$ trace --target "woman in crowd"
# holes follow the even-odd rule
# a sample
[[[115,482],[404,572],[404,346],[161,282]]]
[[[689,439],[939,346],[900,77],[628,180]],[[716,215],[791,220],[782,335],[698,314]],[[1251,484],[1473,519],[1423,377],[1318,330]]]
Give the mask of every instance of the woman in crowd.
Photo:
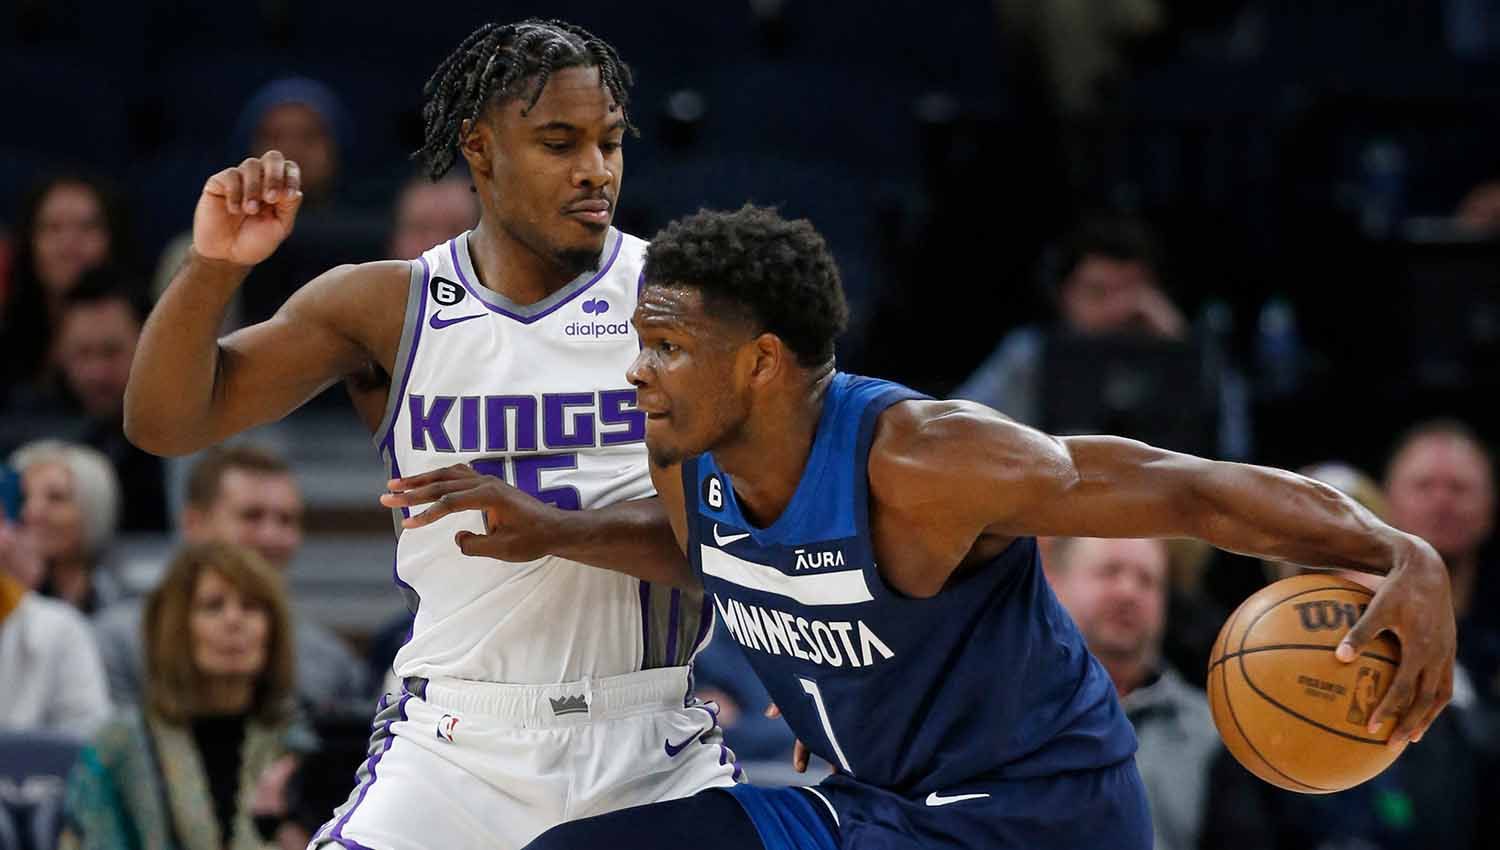
[[[252,550],[214,543],[188,546],[172,561],[159,587],[149,596],[144,623],[147,657],[147,685],[144,703],[109,722],[86,750],[68,781],[62,850],[262,850],[250,811],[257,777],[282,754],[293,683],[293,663],[287,601],[280,577]]]
[[[22,502],[21,519],[40,547],[44,565],[39,591],[69,603],[88,615],[125,595],[119,579],[111,572],[98,569],[99,563],[108,550],[117,530],[121,499],[120,485],[110,461],[97,450],[81,445],[52,440],[41,440],[26,444],[14,452],[8,461],[21,477]]]
[[[110,262],[119,263],[129,244],[120,207],[102,183],[77,175],[63,175],[46,179],[26,196],[17,223],[13,274],[0,299],[0,348],[6,352],[5,364],[0,365],[0,407],[11,387],[46,383],[52,376],[51,349],[64,297],[84,271]]]

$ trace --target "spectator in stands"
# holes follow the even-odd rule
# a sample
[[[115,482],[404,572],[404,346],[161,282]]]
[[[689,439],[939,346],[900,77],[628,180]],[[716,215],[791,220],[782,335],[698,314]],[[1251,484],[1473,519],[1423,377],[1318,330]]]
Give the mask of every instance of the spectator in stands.
[[[1478,185],[1468,192],[1461,202],[1457,214],[1457,220],[1461,226],[1476,233],[1488,235],[1492,237],[1500,236],[1500,180],[1492,180]]]
[[[335,197],[340,170],[341,147],[349,142],[350,118],[339,97],[324,83],[309,78],[289,77],[269,82],[254,94],[241,111],[234,130],[234,139],[252,156],[259,156],[272,149],[278,150],[301,167],[304,210],[328,203]]]
[[[229,141],[238,155],[257,157],[274,148],[299,165],[304,197],[296,230],[272,258],[260,264],[237,294],[227,319],[228,329],[269,317],[298,286],[332,266],[383,254],[390,221],[384,215],[350,205],[343,190],[342,150],[352,141],[352,118],[337,94],[328,85],[313,79],[294,77],[272,80],[255,93],[242,108]],[[153,280],[153,292],[163,292],[181,263],[191,241],[191,233],[185,232],[172,239],[163,250]]]
[[[252,815],[261,839],[279,850],[302,850],[308,846],[312,836],[327,819],[328,814],[346,801],[355,780],[348,767],[366,759],[370,731],[366,718],[318,718],[305,734],[293,734],[287,744],[291,752],[271,765],[260,777],[252,805]]]
[[[954,392],[954,396],[984,403],[1022,422],[1044,427],[1043,362],[1048,339],[1064,334],[1092,337],[1138,335],[1167,340],[1186,340],[1190,331],[1182,314],[1162,290],[1155,244],[1143,223],[1128,219],[1097,219],[1084,222],[1056,251],[1048,278],[1061,323],[1056,327],[1024,326],[1008,333],[981,366]],[[1243,380],[1231,369],[1220,367],[1217,373],[1219,421],[1216,443],[1219,457],[1247,460],[1250,450],[1248,395]]]
[[[41,440],[24,445],[12,454],[8,463],[22,476],[22,523],[35,537],[45,565],[45,574],[38,589],[45,595],[55,597],[90,615],[125,595],[119,578],[99,565],[115,536],[120,508],[120,485],[107,458],[90,447],[54,440]]]
[[[0,424],[0,451],[42,436],[60,437],[97,449],[109,458],[125,491],[119,529],[128,532],[161,532],[167,529],[166,500],[162,460],[137,448],[126,439],[122,425],[124,392],[146,309],[135,288],[121,272],[110,266],[87,270],[63,299],[55,349],[61,380],[54,385],[22,387],[14,393],[5,421]]]
[[[99,733],[68,779],[61,849],[88,850],[125,847],[236,850],[261,848],[250,815],[251,782],[282,753],[294,672],[288,605],[280,576],[253,551],[227,544],[196,544],[181,550],[147,604],[147,687],[143,706],[125,710]]]
[[[1161,642],[1166,624],[1169,551],[1164,541],[1061,538],[1052,542],[1050,559],[1044,563],[1050,585],[1081,631],[1089,648],[1107,670],[1140,742],[1136,760],[1147,789],[1157,850],[1194,850],[1198,845],[1211,764],[1222,749],[1203,691],[1189,685],[1161,659]]]
[[[303,499],[295,476],[280,456],[251,445],[238,444],[209,450],[197,459],[187,474],[185,501],[179,524],[183,540],[193,544],[213,541],[237,544],[254,550],[279,574],[284,574],[302,544]],[[363,671],[358,660],[337,635],[314,619],[292,612],[293,642],[298,660],[296,694],[307,707],[324,710],[366,699]],[[142,605],[140,600],[128,600],[109,607],[95,618],[96,633],[104,658],[112,698],[120,705],[141,700],[147,654],[142,644]]]
[[[478,220],[479,206],[466,176],[451,174],[435,182],[424,176],[412,178],[402,189],[396,201],[394,227],[390,238],[389,257],[412,260],[428,249],[474,227]]]
[[[41,730],[88,736],[108,717],[109,706],[100,659],[85,619],[68,605],[36,594],[32,588],[43,571],[41,554],[31,532],[0,516],[0,682],[4,682],[5,698],[0,704],[0,730]]]
[[[26,196],[17,225],[15,263],[5,302],[0,303],[0,349],[6,353],[5,362],[0,368],[0,407],[11,386],[45,383],[53,379],[52,346],[61,320],[65,296],[86,270],[110,262],[120,263],[129,250],[123,215],[111,192],[100,182],[76,174],[48,178]]]
[[[1434,420],[1419,424],[1400,439],[1386,469],[1385,484],[1393,525],[1426,539],[1442,556],[1450,571],[1455,611],[1459,626],[1459,660],[1472,676],[1481,696],[1500,706],[1500,626],[1492,609],[1496,582],[1495,567],[1485,564],[1483,548],[1492,536],[1496,506],[1493,459],[1486,446],[1468,426],[1455,420]]]

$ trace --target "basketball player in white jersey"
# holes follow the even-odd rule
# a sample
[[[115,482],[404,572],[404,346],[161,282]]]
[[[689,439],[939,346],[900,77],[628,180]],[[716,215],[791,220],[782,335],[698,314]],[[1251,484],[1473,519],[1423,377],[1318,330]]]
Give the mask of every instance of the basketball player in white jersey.
[[[570,513],[577,558],[596,560],[606,539],[609,559],[634,564],[681,557],[661,522],[646,464],[643,417],[624,374],[639,348],[631,326],[645,243],[610,227],[620,190],[630,74],[611,46],[571,24],[533,21],[481,27],[444,61],[427,85],[425,162],[436,179],[463,155],[484,210],[478,228],[408,260],[337,267],[303,286],[270,320],[215,339],[224,310],[239,283],[289,234],[301,199],[298,167],[274,150],[210,177],[197,204],[192,251],[146,324],[127,391],[126,432],[137,445],[161,455],[189,453],[288,413],[330,384],[346,377],[393,478],[466,462],[562,508],[614,508]],[[413,633],[394,664],[404,688],[382,700],[370,748],[351,796],[314,838],[313,845],[391,850],[519,847],[557,822],[732,784],[741,778],[710,709],[691,698],[688,664],[707,638],[710,616],[701,594],[666,588],[557,557],[504,565],[462,554],[455,533],[487,530],[467,512],[399,535],[394,578],[416,611]]]

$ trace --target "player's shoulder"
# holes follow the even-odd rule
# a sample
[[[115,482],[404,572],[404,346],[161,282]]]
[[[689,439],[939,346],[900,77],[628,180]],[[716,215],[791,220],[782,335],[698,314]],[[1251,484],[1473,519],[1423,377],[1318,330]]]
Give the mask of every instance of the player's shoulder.
[[[412,263],[402,260],[384,260],[334,267],[305,284],[282,306],[281,315],[289,320],[311,322],[357,340],[370,351],[394,350],[403,325],[408,295],[413,280]]]
[[[624,255],[628,253],[632,256],[643,256],[650,243],[644,238],[631,234],[617,228],[616,231],[619,235],[621,240],[620,254]]]
[[[643,269],[649,244],[647,240],[617,229],[618,237],[618,249],[612,265],[615,272],[629,278],[632,284],[637,283]]]
[[[894,404],[881,414],[872,439],[868,462],[869,481],[874,492],[900,499],[906,496],[918,498],[937,497],[948,488],[953,477],[967,475],[982,464],[990,473],[1009,470],[1021,475],[1030,461],[1046,453],[1054,438],[981,404],[964,400],[913,399]]]
[[[340,295],[357,294],[362,297],[399,295],[404,298],[412,279],[413,262],[405,260],[381,260],[361,263],[345,264],[333,267],[316,277],[303,287],[319,294]]]
[[[334,309],[343,309],[350,306],[376,306],[380,308],[404,304],[412,281],[412,262],[403,260],[383,260],[335,266],[304,285],[297,295],[298,300],[312,306],[321,306]]]

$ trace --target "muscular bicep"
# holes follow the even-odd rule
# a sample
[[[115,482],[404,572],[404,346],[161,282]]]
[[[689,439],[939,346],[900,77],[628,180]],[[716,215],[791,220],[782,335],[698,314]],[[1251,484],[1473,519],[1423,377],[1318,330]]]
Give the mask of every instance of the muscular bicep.
[[[1191,523],[1180,507],[1192,470],[1208,462],[1115,437],[1055,437],[1019,423],[982,406],[964,402],[922,402],[898,406],[890,424],[883,421],[872,458],[871,480],[881,501],[909,520],[929,528],[948,550],[965,551],[979,536],[1174,536],[1191,532]]]
[[[220,339],[220,374],[216,383],[220,428],[230,434],[257,424],[281,418],[338,380],[365,367],[372,360],[389,370],[399,338],[409,279],[408,263],[384,262],[335,268],[313,280],[294,293],[270,319],[234,332]]]
[[[1209,461],[1156,448],[1137,441],[1108,436],[1053,437],[1035,432],[1028,441],[1035,447],[1032,457],[1018,458],[1013,491],[997,495],[995,517],[988,530],[1013,535],[1106,537],[1165,537],[1198,536],[1201,531],[1190,503],[1193,477],[1212,465]]]
[[[685,552],[687,547],[687,529],[681,465],[675,464],[664,467],[648,462],[653,483],[665,509],[679,548]]]

